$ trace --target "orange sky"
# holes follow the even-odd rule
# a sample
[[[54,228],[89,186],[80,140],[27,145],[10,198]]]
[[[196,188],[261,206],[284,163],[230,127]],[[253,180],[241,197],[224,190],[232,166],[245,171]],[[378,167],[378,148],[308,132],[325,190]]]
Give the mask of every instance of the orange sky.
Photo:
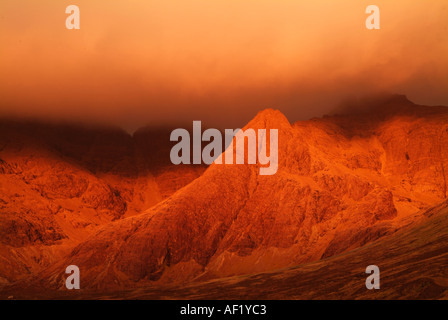
[[[341,100],[347,97],[386,91],[406,94],[414,103],[448,105],[448,2],[444,0],[340,0],[169,0],[159,1],[137,0],[81,0],[77,1],[49,0],[1,0],[0,8],[0,114],[51,117],[81,120],[109,121],[131,128],[146,124],[163,124],[195,119],[204,121],[210,126],[243,125],[259,110],[269,107],[278,108],[292,120],[304,119],[330,111]],[[365,27],[365,8],[371,3],[381,8],[381,30],[368,31]],[[81,13],[81,30],[65,29],[65,7],[71,4],[79,5]]]

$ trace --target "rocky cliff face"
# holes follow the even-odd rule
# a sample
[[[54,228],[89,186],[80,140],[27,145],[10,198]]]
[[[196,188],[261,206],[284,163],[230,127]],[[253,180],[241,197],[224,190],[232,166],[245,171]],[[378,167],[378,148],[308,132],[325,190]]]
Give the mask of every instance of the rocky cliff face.
[[[147,153],[161,158],[159,149],[150,148],[139,142],[153,139],[152,135],[140,133],[137,139],[118,129],[112,128],[89,128],[81,126],[12,121],[2,120],[0,127],[0,282],[7,283],[34,273],[62,258],[77,244],[101,226],[126,217],[138,214],[162,200],[200,175],[204,168],[183,167],[181,172],[166,160],[153,163],[146,158]]]
[[[45,271],[45,276],[56,286],[61,284],[63,265],[76,264],[83,272],[83,283],[86,288],[124,287],[149,281],[157,281],[161,284],[206,279],[271,270],[326,258],[364,245],[398,230],[417,221],[421,211],[444,200],[446,196],[446,182],[448,113],[445,108],[417,106],[398,96],[381,102],[377,108],[348,115],[337,115],[292,124],[278,111],[266,110],[258,114],[245,128],[279,129],[279,170],[274,176],[260,176],[257,165],[211,165],[200,177],[161,202],[140,214],[108,224],[80,244],[60,263]],[[118,203],[111,206],[120,208]]]

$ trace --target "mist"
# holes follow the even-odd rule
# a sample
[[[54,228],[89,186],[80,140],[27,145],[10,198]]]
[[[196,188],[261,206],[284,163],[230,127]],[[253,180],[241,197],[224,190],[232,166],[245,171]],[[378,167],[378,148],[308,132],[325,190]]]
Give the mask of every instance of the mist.
[[[365,9],[370,2],[357,0],[331,1],[218,0],[166,1],[77,1],[81,14],[81,30],[65,29],[65,7],[73,3],[66,1],[3,0],[0,4],[0,41],[2,45],[0,52],[0,116],[16,116],[112,123],[132,130],[144,125],[162,126],[201,120],[208,127],[243,127],[260,109],[277,108],[292,121],[307,119],[328,113],[343,101],[351,97],[369,96],[384,92],[404,94],[413,102],[426,105],[448,105],[448,10],[446,0],[422,1],[412,0],[374,1],[381,11],[381,30],[365,29]]]

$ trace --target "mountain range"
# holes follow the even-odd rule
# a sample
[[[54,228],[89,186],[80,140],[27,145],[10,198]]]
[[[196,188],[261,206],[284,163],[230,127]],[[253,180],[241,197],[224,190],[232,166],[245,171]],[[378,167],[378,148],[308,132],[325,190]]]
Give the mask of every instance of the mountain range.
[[[447,230],[448,108],[416,105],[400,94],[355,105],[328,116],[292,123],[278,110],[269,109],[261,111],[243,129],[278,129],[278,172],[271,176],[259,175],[258,165],[214,164],[207,166],[170,164],[169,129],[142,128],[132,135],[116,128],[3,120],[0,124],[0,286],[0,297],[129,298],[253,298],[312,299],[327,298],[447,298],[448,290],[447,261]],[[372,293],[364,287],[365,269],[370,264],[378,265],[382,271],[382,289]],[[76,264],[81,270],[81,290],[75,294],[65,289],[65,267]]]

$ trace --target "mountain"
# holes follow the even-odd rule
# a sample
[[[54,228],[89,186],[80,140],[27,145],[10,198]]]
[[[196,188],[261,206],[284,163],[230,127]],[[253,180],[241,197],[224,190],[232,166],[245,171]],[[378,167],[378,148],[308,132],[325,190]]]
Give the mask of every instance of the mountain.
[[[274,284],[266,272],[294,267],[296,277],[310,271],[306,279],[321,275],[333,261],[343,261],[337,272],[360,252],[363,258],[357,268],[365,268],[370,247],[375,249],[372,254],[381,260],[381,243],[386,244],[402,261],[413,247],[420,249],[422,259],[434,254],[430,246],[414,246],[405,241],[413,241],[421,228],[436,228],[436,224],[426,222],[428,210],[446,201],[446,167],[448,160],[448,108],[415,105],[402,96],[391,96],[365,108],[359,106],[350,112],[291,124],[279,111],[270,109],[260,112],[244,129],[279,129],[279,165],[276,175],[260,176],[258,165],[210,165],[198,178],[189,171],[190,182],[160,201],[155,201],[139,213],[145,202],[126,201],[127,206],[135,208],[128,217],[112,194],[105,203],[105,214],[110,216],[108,222],[99,224],[56,262],[47,264],[39,273],[33,272],[31,284],[46,288],[46,293],[64,291],[65,267],[73,264],[79,266],[82,276],[82,291],[85,295],[117,292],[121,290],[138,287],[149,291],[153,288],[183,287],[190,283],[204,291],[215,288],[223,278],[258,273],[264,276],[245,276],[242,286],[253,286],[259,279],[265,286],[256,298],[262,298]],[[124,168],[141,168],[126,163],[128,152],[123,151],[118,159],[112,157],[110,162],[101,160],[106,153],[94,145],[94,155],[87,162],[95,173],[91,179],[100,179],[115,188],[132,185],[137,177],[129,178]],[[152,156],[154,147],[140,147],[148,143],[161,149],[168,144],[164,140],[140,139],[137,135],[132,138],[137,155],[131,159],[146,159],[148,171],[163,172],[159,165],[167,155],[166,146],[163,157]],[[338,289],[328,283],[328,287],[307,297],[336,296]],[[93,199],[85,207],[92,206],[99,197],[89,196],[88,187],[83,194],[74,192],[72,198]],[[183,169],[180,165],[165,175],[169,182]],[[287,269],[276,273],[283,281],[293,281]],[[435,229],[422,234],[434,234],[434,241],[447,241]],[[99,174],[99,168],[115,168],[120,174]],[[149,192],[150,188],[141,184],[133,190],[136,194]],[[400,238],[405,245],[402,249],[389,246]],[[58,243],[65,241],[54,236],[51,241]],[[238,294],[229,287],[230,298]],[[17,281],[15,288],[21,288],[26,285]],[[317,265],[322,272],[312,272]],[[7,165],[15,163],[5,158]],[[347,297],[356,297],[352,291]],[[117,170],[116,163],[123,163]]]
[[[62,123],[41,123],[33,121],[1,120],[0,126],[0,283],[12,282],[36,272],[62,258],[77,244],[85,239],[101,226],[115,220],[138,214],[167,197],[200,175],[204,167],[188,167],[178,168],[172,165],[168,161],[156,162],[149,156],[167,159],[161,155],[167,150],[146,145],[144,141],[151,141],[155,135],[166,136],[166,129],[147,134],[143,128],[133,136],[117,128],[107,127],[91,127]]]

